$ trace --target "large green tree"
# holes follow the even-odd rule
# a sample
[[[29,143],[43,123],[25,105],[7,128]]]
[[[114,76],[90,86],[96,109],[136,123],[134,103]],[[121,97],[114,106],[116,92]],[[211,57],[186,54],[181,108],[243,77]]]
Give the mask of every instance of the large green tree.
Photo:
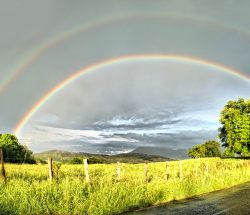
[[[241,98],[236,101],[230,101],[226,104],[221,112],[220,121],[222,125],[219,129],[219,136],[221,140],[223,146],[226,147],[225,155],[234,155],[235,153],[239,155],[248,155],[250,151],[250,100],[245,100]]]
[[[16,163],[35,163],[35,161],[33,157],[32,156],[32,151],[31,151],[25,146],[20,144],[16,136],[11,134],[0,134],[0,148],[4,149],[3,150],[4,158],[5,162]]]
[[[192,149],[188,150],[188,155],[193,158],[213,157],[221,157],[220,144],[219,142],[213,140],[209,140],[202,144],[199,144],[193,147]]]

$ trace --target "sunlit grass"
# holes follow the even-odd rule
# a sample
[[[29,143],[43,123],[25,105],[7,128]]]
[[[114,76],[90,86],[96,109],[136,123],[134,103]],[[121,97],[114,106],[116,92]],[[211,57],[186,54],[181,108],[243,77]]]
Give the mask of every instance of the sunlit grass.
[[[246,182],[250,180],[250,163],[246,160],[222,160],[218,158],[210,159],[188,160],[182,161],[183,177],[180,179],[180,168],[179,161],[169,162],[169,174],[166,176],[166,163],[149,163],[147,178],[145,178],[144,171],[144,164],[121,164],[121,177],[119,182],[116,177],[116,164],[103,164],[89,165],[90,184],[86,184],[83,165],[62,165],[55,177],[53,182],[48,181],[48,169],[47,165],[22,165],[6,164],[7,182],[0,181],[0,214],[107,214],[117,214],[129,210],[167,202],[176,199],[180,199],[216,190],[226,188],[238,184]],[[207,172],[207,163],[208,165],[208,175]]]

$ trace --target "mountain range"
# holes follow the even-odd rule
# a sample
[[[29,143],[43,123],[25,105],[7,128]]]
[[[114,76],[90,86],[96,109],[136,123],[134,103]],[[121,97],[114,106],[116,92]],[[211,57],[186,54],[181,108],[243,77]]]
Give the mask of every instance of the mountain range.
[[[46,161],[48,157],[52,157],[56,161],[64,162],[68,162],[74,158],[87,158],[93,160],[97,163],[113,163],[117,162],[132,163],[155,162],[161,162],[166,161],[183,159],[187,158],[186,150],[182,149],[176,149],[152,147],[139,147],[134,150],[128,153],[123,153],[115,155],[93,154],[82,152],[73,152],[58,150],[52,150],[46,151],[39,153],[33,154],[37,160]]]

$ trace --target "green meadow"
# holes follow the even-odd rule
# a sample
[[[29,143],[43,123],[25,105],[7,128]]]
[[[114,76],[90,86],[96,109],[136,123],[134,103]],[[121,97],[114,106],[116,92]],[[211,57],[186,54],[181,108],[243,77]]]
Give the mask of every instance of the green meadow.
[[[6,164],[7,181],[0,180],[0,214],[70,214],[118,214],[127,211],[168,202],[172,200],[181,199],[213,191],[230,187],[245,182],[250,181],[250,161],[241,159],[230,159],[211,158],[207,159],[197,159],[183,160],[181,166],[179,161],[163,162],[144,164],[127,164],[121,163],[120,174],[119,179],[117,176],[117,164],[97,164],[89,165],[89,173],[90,183],[86,183],[84,169],[83,165],[66,165],[54,164],[54,176],[53,181],[48,180],[48,165],[28,165]]]

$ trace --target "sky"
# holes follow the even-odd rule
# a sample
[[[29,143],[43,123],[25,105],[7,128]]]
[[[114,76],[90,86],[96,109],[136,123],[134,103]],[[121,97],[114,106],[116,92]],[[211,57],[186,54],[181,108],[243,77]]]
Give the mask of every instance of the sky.
[[[86,70],[83,74],[63,87],[47,99],[20,127],[17,135],[21,142],[36,152],[52,149],[110,154],[128,152],[142,146],[180,148],[186,149],[210,139],[217,139],[218,133],[220,112],[228,100],[235,100],[241,97],[246,99],[250,98],[250,16],[249,12],[250,2],[246,0],[203,0],[125,0],[80,0],[45,0],[41,1],[27,0],[20,1],[16,0],[5,1],[0,0],[0,24],[1,28],[0,41],[0,133],[15,133],[17,125],[45,95],[77,71]],[[118,58],[124,60],[114,63],[106,63]],[[90,71],[84,69],[102,63]],[[153,58],[152,55],[166,56],[162,58]],[[241,72],[241,76],[232,71]],[[168,56],[175,56],[174,60]]]

